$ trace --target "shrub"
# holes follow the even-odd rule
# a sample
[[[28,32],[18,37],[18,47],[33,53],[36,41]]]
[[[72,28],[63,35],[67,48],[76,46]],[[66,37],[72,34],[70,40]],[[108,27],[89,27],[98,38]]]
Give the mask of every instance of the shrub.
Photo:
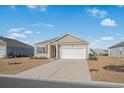
[[[91,54],[89,54],[89,60],[92,60],[97,61],[97,57],[95,55]]]
[[[33,56],[29,58],[34,59],[46,59],[48,58],[44,56],[42,57],[33,57]]]
[[[90,72],[98,71],[98,69],[90,69]]]
[[[14,54],[13,53],[9,53],[8,56],[10,58],[14,58]]]
[[[31,59],[33,59],[35,57],[31,55],[30,58]]]
[[[42,59],[46,59],[48,58],[44,56],[42,57],[40,58]]]

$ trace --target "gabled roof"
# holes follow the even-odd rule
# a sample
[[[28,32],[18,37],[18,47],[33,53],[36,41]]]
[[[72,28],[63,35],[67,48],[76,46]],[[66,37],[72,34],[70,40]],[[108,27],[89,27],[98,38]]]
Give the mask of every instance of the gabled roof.
[[[14,47],[27,48],[34,48],[32,46],[24,43],[17,40],[4,37],[0,37],[0,40],[4,41],[7,45],[7,47]]]
[[[113,48],[120,47],[124,46],[124,41],[121,42],[110,47],[108,48]]]
[[[78,37],[75,36],[68,33],[69,34],[66,34],[62,36],[51,39],[47,40],[37,43],[35,44],[37,44],[50,43],[55,42],[67,36],[67,35],[71,35],[71,36],[76,38],[82,41],[82,42],[86,42],[84,43],[88,44],[88,42],[78,38]]]
[[[46,43],[54,41],[58,38],[60,37],[55,37],[57,38],[54,38],[47,40],[37,43],[36,44]]]

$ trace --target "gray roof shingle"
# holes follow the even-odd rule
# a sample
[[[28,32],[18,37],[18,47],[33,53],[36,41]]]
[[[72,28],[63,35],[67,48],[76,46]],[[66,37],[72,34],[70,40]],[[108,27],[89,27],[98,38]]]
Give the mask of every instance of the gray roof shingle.
[[[54,38],[47,40],[37,43],[37,44],[46,43],[53,41],[54,41],[60,37],[55,37],[57,38]]]
[[[121,42],[110,47],[108,48],[114,48],[124,46],[124,41]]]
[[[53,38],[53,39],[46,40],[41,42],[35,44],[47,43],[50,42],[55,42],[60,39],[68,35],[71,35],[69,34],[65,34],[65,35]],[[83,40],[81,40],[86,43],[88,42]],[[72,34],[71,36],[73,36]],[[76,38],[77,38],[77,37],[76,36]],[[79,38],[78,37],[78,39],[79,39]]]
[[[17,40],[4,37],[0,37],[0,41],[1,40],[7,43],[7,47],[14,47],[27,48],[33,48],[33,46],[27,44]]]

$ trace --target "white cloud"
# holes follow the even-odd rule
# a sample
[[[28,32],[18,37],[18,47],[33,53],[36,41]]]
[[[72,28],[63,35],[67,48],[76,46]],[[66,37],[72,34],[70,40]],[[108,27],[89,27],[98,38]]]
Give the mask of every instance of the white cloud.
[[[110,18],[106,18],[102,20],[101,23],[102,26],[116,26],[117,25],[115,21],[116,20],[108,19]]]
[[[116,26],[117,25],[115,20],[109,19],[111,18],[106,18],[107,14],[108,14],[107,11],[98,9],[99,8],[90,8],[92,9],[88,9],[87,11],[90,15],[95,17],[104,18],[101,22],[100,24],[103,26]]]
[[[28,34],[33,34],[33,32],[31,31],[26,31],[23,33]]]
[[[91,43],[91,45],[94,45],[100,42],[100,40],[93,40]]]
[[[115,35],[118,36],[120,36],[120,33],[116,33]]]
[[[105,18],[107,15],[108,14],[107,11],[98,9],[96,8],[91,8],[93,9],[88,9],[87,12],[92,16],[101,18]]]
[[[124,7],[124,5],[117,5],[117,7]]]
[[[20,32],[24,30],[24,28],[12,28],[7,32],[12,33],[16,33]]]
[[[31,25],[34,26],[44,26],[48,28],[55,28],[55,25],[52,24],[39,22],[40,23],[34,24]]]
[[[115,38],[111,36],[104,36],[106,37],[101,37],[101,40],[113,40]]]
[[[44,24],[49,28],[53,28],[56,27],[52,24]]]
[[[40,34],[40,31],[36,31],[36,34]]]
[[[30,9],[37,10],[44,12],[42,11],[46,11],[48,6],[46,5],[28,5],[26,6]]]
[[[35,9],[36,7],[36,5],[27,5],[27,7],[31,9]]]
[[[14,38],[12,39],[21,38],[26,38],[27,36],[21,33],[12,33],[7,36],[10,38]]]
[[[16,9],[16,6],[15,5],[11,5],[10,8],[12,9]]]
[[[21,33],[28,34],[32,34],[34,32],[24,29],[26,28],[11,28],[11,29],[7,31],[10,33]]]
[[[44,23],[38,22],[40,23],[32,24],[32,26],[38,26],[45,25],[45,23]]]
[[[33,34],[33,32],[21,27],[22,28],[12,28],[8,30],[8,32],[7,37],[16,39],[23,38],[29,37],[27,36]]]

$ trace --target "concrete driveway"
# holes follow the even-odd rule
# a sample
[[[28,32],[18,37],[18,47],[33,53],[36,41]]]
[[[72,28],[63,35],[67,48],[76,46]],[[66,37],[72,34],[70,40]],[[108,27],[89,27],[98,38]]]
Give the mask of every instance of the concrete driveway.
[[[83,60],[54,60],[54,61],[44,65],[39,66],[35,68],[22,72],[18,74],[17,75],[17,76],[25,78],[43,79],[52,79],[56,80],[54,79],[59,80],[79,80],[84,81],[88,80],[87,81],[91,80],[91,79],[88,68],[87,62]]]

